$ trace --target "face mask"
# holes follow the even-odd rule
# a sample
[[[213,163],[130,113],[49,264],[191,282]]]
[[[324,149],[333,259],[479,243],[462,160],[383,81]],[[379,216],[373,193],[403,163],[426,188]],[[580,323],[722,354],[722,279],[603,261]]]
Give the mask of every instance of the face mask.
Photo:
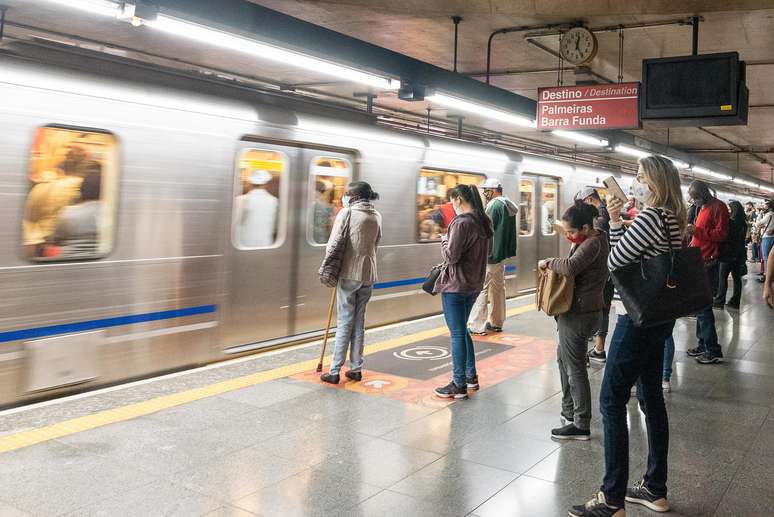
[[[650,188],[647,183],[641,182],[635,179],[632,185],[632,193],[636,200],[646,206],[651,197],[652,193]]]
[[[343,207],[349,207],[350,205],[351,197],[347,195],[343,195],[341,199]]]
[[[585,241],[588,237],[587,235],[583,234],[577,234],[574,236],[567,235],[566,237],[568,241],[574,244],[579,245]]]
[[[453,204],[453,208],[456,215],[460,215],[464,212],[463,211],[460,203],[459,205]]]

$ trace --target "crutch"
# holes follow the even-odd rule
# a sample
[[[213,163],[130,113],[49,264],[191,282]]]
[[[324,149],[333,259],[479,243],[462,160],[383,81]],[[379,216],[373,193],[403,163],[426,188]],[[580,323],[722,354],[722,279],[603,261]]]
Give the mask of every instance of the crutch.
[[[333,288],[332,291],[328,314],[327,324],[326,326],[319,362],[316,371],[318,372],[322,372],[323,360],[325,353],[327,345],[330,328],[331,326],[334,307],[336,300],[336,288]]]

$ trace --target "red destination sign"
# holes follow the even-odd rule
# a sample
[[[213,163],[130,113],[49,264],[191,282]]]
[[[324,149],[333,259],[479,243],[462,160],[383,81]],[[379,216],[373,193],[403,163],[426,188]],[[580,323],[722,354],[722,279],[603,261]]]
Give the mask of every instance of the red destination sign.
[[[638,107],[639,82],[628,83],[580,86],[538,88],[538,129],[546,130],[557,129],[631,129],[640,127]]]

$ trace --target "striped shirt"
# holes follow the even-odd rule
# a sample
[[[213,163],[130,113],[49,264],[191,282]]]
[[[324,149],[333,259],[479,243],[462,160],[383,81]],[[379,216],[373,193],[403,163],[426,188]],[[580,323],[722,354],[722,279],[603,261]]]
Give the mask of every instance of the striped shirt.
[[[643,256],[646,260],[668,252],[669,248],[660,213],[661,210],[666,216],[673,249],[678,249],[682,247],[683,241],[678,222],[674,215],[666,209],[655,209],[650,207],[641,211],[631,226],[627,227],[620,222],[610,222],[610,253],[608,259],[608,269],[613,271],[639,261]],[[618,303],[616,307],[618,315],[625,313],[622,304]],[[621,299],[616,289],[613,300],[620,302]]]

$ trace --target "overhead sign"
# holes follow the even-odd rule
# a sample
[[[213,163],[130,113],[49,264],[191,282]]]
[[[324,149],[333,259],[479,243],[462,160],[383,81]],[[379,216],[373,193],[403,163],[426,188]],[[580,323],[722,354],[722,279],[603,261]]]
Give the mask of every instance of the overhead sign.
[[[538,129],[546,130],[559,129],[567,130],[584,129],[634,129],[640,127],[638,107],[639,82],[581,86],[538,88]]]

